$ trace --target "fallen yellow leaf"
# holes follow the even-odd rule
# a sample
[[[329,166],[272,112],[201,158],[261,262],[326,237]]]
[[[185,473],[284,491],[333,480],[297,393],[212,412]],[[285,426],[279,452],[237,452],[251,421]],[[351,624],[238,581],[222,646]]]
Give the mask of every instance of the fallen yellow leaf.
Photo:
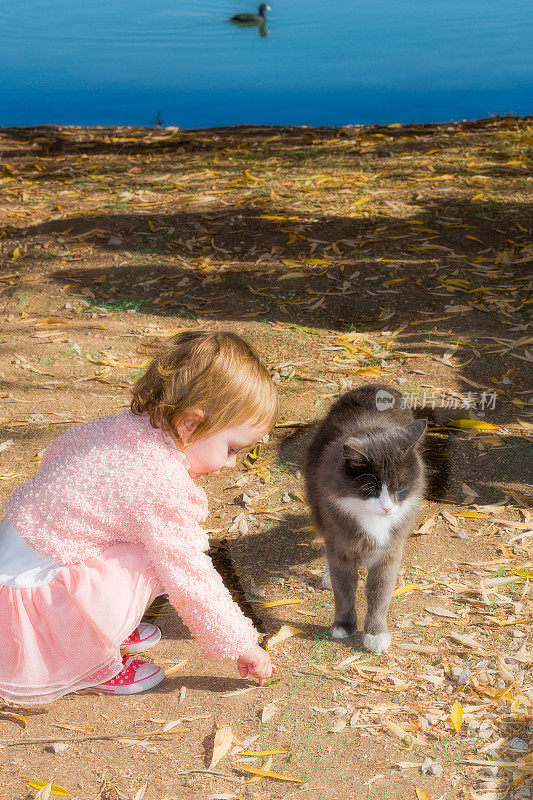
[[[215,737],[212,758],[208,769],[213,769],[229,751],[233,743],[234,736],[231,727],[227,725],[225,725],[216,732]]]
[[[452,707],[450,717],[456,733],[460,733],[462,723],[463,711],[462,706],[459,702],[455,702]]]
[[[265,182],[265,178],[260,178],[251,174],[248,170],[244,170],[244,174],[248,180],[256,181],[261,182]]]
[[[281,642],[297,634],[303,633],[302,630],[292,626],[283,625],[277,633],[272,637],[267,640],[265,648],[268,651]]]
[[[531,579],[533,579],[533,570],[531,569],[510,569],[512,570],[508,570],[513,574],[523,577]]]
[[[347,725],[347,720],[345,719],[337,719],[333,724],[331,728],[327,731],[330,733],[337,733],[344,729]]]
[[[466,517],[481,518],[487,518],[488,514],[480,512],[470,511],[464,512],[454,512],[453,516],[462,518]]]
[[[32,327],[41,326],[57,326],[68,325],[68,320],[64,320],[59,318],[48,317],[39,320],[32,323]]]
[[[27,725],[25,716],[24,715],[6,711],[0,711],[0,719],[8,721],[12,721],[19,725],[24,729]]]
[[[422,586],[418,584],[407,584],[398,588],[393,591],[392,597],[397,597],[412,591],[416,589],[422,588]]]
[[[263,724],[269,721],[278,711],[278,707],[275,700],[265,706],[262,710],[261,715],[261,723]]]
[[[390,721],[387,717],[383,717],[382,720],[384,726],[388,731],[402,740],[406,744],[412,746],[413,742],[413,738],[410,733],[407,732],[402,728],[391,720]]]
[[[166,676],[170,676],[172,675],[179,670],[187,663],[187,659],[182,659],[174,665],[164,671]]]
[[[268,756],[261,765],[260,769],[264,771],[270,771],[272,766],[273,760],[272,756]],[[249,784],[253,784],[261,782],[261,777],[256,776],[251,778],[248,782]]]
[[[412,536],[418,536],[422,535],[429,534],[435,523],[436,517],[437,516],[433,515],[420,526],[417,530],[412,533]]]
[[[455,420],[450,420],[447,422],[447,426],[462,428],[466,429],[485,430],[496,430],[501,426],[494,425],[490,423],[480,420],[462,419],[457,419]]]
[[[55,784],[50,784],[49,782],[37,781],[31,780],[33,781],[26,781],[29,786],[36,789],[42,789],[45,787],[50,786],[50,794],[66,797],[70,796],[68,791],[61,787]]]
[[[90,733],[94,731],[93,727],[87,726],[81,726],[68,723],[55,723],[54,727],[61,729],[66,730],[82,733]]]
[[[447,636],[453,640],[465,646],[477,649],[482,649],[482,645],[477,641],[473,637],[466,634],[460,634],[456,632],[450,632]]]
[[[245,766],[234,766],[233,768],[238,771],[249,773],[256,776],[265,777],[282,781],[301,783],[305,780],[295,778],[281,774],[257,768]]]
[[[279,281],[296,279],[300,278],[305,277],[305,273],[301,271],[292,271],[294,272],[287,273],[280,276],[277,280]]]
[[[262,605],[263,608],[271,608],[286,605],[303,603],[307,601],[304,599],[287,598],[281,600],[269,602]]]

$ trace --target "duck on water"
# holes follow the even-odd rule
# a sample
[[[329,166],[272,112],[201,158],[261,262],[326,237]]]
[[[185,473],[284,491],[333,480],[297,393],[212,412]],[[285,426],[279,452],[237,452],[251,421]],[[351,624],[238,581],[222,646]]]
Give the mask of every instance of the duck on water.
[[[270,6],[264,3],[259,6],[257,14],[247,13],[240,13],[231,17],[231,22],[254,24],[264,24],[266,20],[265,12],[271,10]]]

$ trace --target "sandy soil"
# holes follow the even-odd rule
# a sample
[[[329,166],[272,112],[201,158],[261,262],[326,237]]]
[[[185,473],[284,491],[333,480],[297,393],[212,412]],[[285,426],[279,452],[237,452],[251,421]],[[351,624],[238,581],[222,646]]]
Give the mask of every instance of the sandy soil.
[[[4,499],[37,469],[44,446],[73,424],[124,409],[144,358],[137,350],[148,338],[196,326],[233,329],[256,345],[280,386],[281,420],[266,446],[240,460],[236,469],[204,482],[210,501],[214,560],[232,592],[268,639],[286,624],[300,631],[271,649],[277,681],[264,689],[239,678],[234,663],[208,663],[168,603],[152,607],[146,615],[164,631],[161,642],[145,655],[171,673],[155,691],[130,698],[112,698],[89,692],[70,695],[42,709],[4,709],[0,714],[0,798],[23,800],[37,796],[28,781],[54,782],[73,798],[146,800],[304,797],[313,800],[436,800],[530,798],[533,761],[531,463],[531,335],[528,325],[531,247],[531,180],[526,167],[532,140],[530,120],[507,118],[458,124],[321,129],[239,128],[202,131],[68,128],[0,129],[0,301],[3,320],[0,342],[0,498]],[[386,655],[363,653],[360,638],[343,643],[329,639],[333,597],[319,586],[325,557],[303,500],[300,467],[311,427],[341,391],[374,379],[395,385],[430,423],[425,454],[432,482],[418,522],[423,529],[409,539],[389,620],[394,642]],[[233,748],[209,771],[216,729],[231,726]],[[274,750],[270,770],[298,782],[249,775],[242,768],[268,766],[267,757],[241,753]],[[270,601],[298,601],[264,608]]]

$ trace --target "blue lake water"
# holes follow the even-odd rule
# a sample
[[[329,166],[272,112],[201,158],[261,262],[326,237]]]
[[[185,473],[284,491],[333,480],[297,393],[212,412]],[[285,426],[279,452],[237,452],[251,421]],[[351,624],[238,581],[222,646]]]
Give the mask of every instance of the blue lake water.
[[[530,0],[333,0],[273,0],[265,29],[239,28],[228,21],[233,12],[256,10],[256,0],[159,0],[158,4],[147,0],[5,0],[0,5],[0,125],[68,124],[91,125],[150,125],[159,112],[163,124],[192,127],[247,123],[272,124],[344,125],[361,123],[432,122],[509,113],[533,113],[533,5]]]

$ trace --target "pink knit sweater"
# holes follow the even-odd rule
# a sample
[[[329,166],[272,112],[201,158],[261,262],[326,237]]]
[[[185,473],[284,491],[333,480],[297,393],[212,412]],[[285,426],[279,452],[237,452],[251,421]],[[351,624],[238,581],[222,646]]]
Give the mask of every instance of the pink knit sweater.
[[[5,512],[24,539],[40,553],[62,563],[73,563],[101,553],[108,546],[121,542],[142,542],[174,606],[209,659],[236,658],[257,643],[259,634],[231,597],[206,552],[209,545],[208,537],[200,524],[207,516],[207,500],[204,490],[196,485],[188,474],[189,462],[171,439],[152,427],[147,416],[138,416],[127,410],[121,413],[88,421],[67,431],[46,448],[39,471],[15,491],[5,504]]]

